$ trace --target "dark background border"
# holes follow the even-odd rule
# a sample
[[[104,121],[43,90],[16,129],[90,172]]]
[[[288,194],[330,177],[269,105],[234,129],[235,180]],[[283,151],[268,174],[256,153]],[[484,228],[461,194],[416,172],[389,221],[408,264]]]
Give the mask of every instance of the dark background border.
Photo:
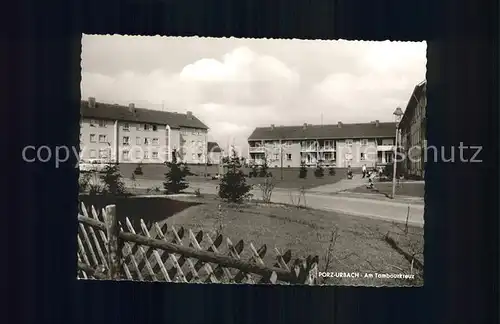
[[[2,46],[1,92],[8,100],[2,100],[4,144],[9,150],[6,169],[2,175],[7,181],[2,228],[3,254],[8,257],[0,290],[6,293],[2,322],[93,323],[372,323],[497,323],[498,241],[498,47],[497,3],[482,1],[413,1],[404,0],[370,1],[348,0],[327,1],[257,0],[221,1],[129,1],[60,1],[12,2],[3,19]],[[426,189],[425,288],[417,289],[233,286],[94,282],[79,282],[75,280],[76,249],[77,175],[71,164],[55,170],[52,164],[26,164],[21,161],[21,148],[26,145],[74,145],[78,143],[80,63],[80,37],[81,33],[191,36],[243,37],[381,40],[428,40],[428,145],[483,145],[482,164],[457,164],[429,163],[426,170],[427,182]]]

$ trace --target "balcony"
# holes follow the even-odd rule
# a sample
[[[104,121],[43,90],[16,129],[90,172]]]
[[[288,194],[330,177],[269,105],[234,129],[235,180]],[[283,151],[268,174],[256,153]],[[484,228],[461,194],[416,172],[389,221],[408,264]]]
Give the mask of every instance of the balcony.
[[[393,151],[394,149],[394,145],[377,145],[377,151]]]
[[[335,147],[331,146],[323,146],[325,147],[320,147],[319,150],[319,152],[335,152]]]
[[[249,152],[252,153],[264,153],[265,151],[265,147],[261,146],[262,147],[249,147]]]
[[[315,152],[317,151],[317,147],[315,146],[303,146],[305,147],[301,147],[301,151],[304,152]]]

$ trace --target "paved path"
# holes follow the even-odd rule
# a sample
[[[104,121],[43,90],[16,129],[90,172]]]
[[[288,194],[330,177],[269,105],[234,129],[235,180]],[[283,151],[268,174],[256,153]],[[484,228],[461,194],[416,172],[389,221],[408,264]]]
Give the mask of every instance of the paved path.
[[[318,186],[307,190],[307,192],[316,193],[326,193],[330,194],[344,191],[356,188],[368,184],[368,178],[362,178],[362,175],[358,174],[354,174],[352,179],[348,179],[346,178],[339,181],[335,183]]]
[[[383,219],[399,222],[405,222],[408,212],[408,206],[410,209],[409,223],[418,226],[423,226],[424,205],[407,202],[401,202],[342,196],[324,192],[317,192],[305,191],[306,205],[312,208],[339,212],[355,216]],[[272,196],[272,201],[278,203],[284,203],[288,204],[293,203],[292,199],[296,201],[299,195],[298,190],[274,189]],[[196,182],[190,183],[190,190],[200,189],[201,193],[212,194],[216,194],[218,181],[211,183]],[[151,180],[141,179],[136,181],[136,188],[151,188],[156,186],[162,188],[162,180]],[[252,194],[258,199],[262,197],[260,190],[252,190]],[[126,186],[129,187],[133,183],[129,180],[125,179]],[[366,181],[365,179],[353,179],[354,182],[361,180]]]

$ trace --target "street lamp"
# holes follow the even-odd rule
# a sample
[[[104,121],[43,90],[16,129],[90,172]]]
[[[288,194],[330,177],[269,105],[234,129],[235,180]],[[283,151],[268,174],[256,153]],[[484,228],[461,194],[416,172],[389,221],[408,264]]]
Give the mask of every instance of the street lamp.
[[[396,133],[393,158],[393,164],[392,195],[392,199],[396,198],[395,197],[396,181],[397,165],[396,156],[398,144],[399,127],[399,123],[401,119],[404,114],[401,108],[397,107],[393,114],[395,116],[396,128]]]

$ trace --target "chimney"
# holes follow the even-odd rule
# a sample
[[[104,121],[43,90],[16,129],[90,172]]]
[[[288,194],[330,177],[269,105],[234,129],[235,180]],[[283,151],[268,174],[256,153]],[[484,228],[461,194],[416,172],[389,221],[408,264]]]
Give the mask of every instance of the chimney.
[[[379,125],[379,120],[375,120],[375,124],[377,128]]]
[[[89,108],[95,108],[96,104],[96,100],[95,97],[89,97],[88,100],[88,104]]]
[[[342,122],[339,121],[338,123],[338,127],[341,128],[342,126]]]
[[[133,113],[135,113],[135,105],[134,103],[130,103],[129,106],[129,111]]]
[[[304,130],[307,129],[307,123],[305,123],[304,122],[303,127]]]
[[[271,129],[274,130],[275,128],[275,124],[271,124]]]
[[[193,116],[191,111],[187,111],[187,113],[186,114],[188,119],[192,119]]]

